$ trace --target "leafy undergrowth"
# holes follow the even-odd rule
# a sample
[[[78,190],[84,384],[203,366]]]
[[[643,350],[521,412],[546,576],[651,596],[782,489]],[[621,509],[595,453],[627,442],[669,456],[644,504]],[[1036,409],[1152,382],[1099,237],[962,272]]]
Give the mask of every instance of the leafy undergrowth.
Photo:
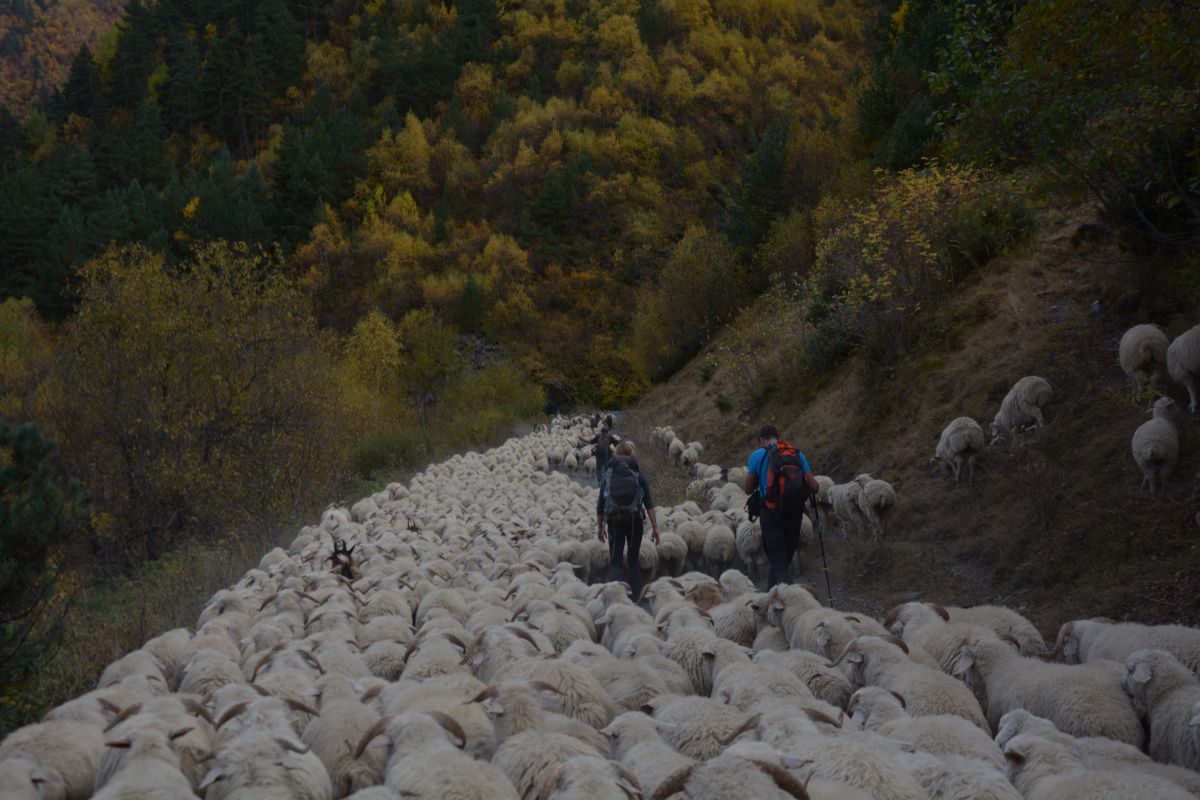
[[[656,387],[631,411],[625,426],[651,450],[661,449],[647,437],[652,425],[672,424],[681,437],[705,443],[704,463],[742,464],[762,423],[770,421],[806,451],[816,471],[843,482],[864,471],[894,483],[900,501],[885,544],[854,533],[845,541],[828,525],[824,536],[837,604],[877,612],[916,596],[949,604],[1001,602],[1020,608],[1051,636],[1063,620],[1091,616],[1200,623],[1200,533],[1192,522],[1189,496],[1200,461],[1196,452],[1200,423],[1191,416],[1180,422],[1182,456],[1166,492],[1155,499],[1139,490],[1141,477],[1129,451],[1130,436],[1146,417],[1146,400],[1135,401],[1115,355],[1121,333],[1134,322],[1157,321],[1172,337],[1197,321],[1196,301],[1163,280],[1187,274],[1185,268],[1122,252],[1108,240],[1080,242],[1079,233],[1093,230],[1086,212],[1044,212],[1035,233],[1023,247],[993,262],[932,315],[917,344],[890,367],[870,369],[855,361],[819,374],[805,365],[807,337],[799,308],[766,297],[667,382]],[[958,484],[929,463],[943,425],[959,415],[973,416],[986,430],[1010,384],[1027,374],[1042,375],[1055,387],[1047,428],[989,449],[977,466],[974,485]],[[813,551],[804,580],[823,586],[819,559]],[[1183,402],[1182,389],[1171,383],[1165,390]],[[682,472],[664,460],[648,467]]]

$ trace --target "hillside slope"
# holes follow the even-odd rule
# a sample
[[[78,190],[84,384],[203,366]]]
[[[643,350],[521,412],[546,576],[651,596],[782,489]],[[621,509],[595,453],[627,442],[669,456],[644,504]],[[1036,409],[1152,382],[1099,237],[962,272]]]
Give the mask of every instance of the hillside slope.
[[[50,96],[66,82],[73,59],[82,44],[94,49],[102,34],[118,19],[126,0],[51,0],[40,2],[24,2],[17,0],[0,7],[0,103],[19,116]]]
[[[842,482],[864,471],[893,482],[901,499],[888,543],[877,546],[858,537],[845,542],[830,530],[825,538],[836,595],[845,603],[877,610],[917,591],[928,598],[967,604],[999,599],[1023,607],[1043,628],[1083,614],[1200,622],[1200,551],[1187,500],[1198,463],[1195,418],[1180,423],[1182,457],[1165,495],[1154,499],[1138,490],[1141,478],[1129,452],[1130,436],[1146,417],[1116,361],[1116,345],[1123,330],[1134,322],[1155,321],[1175,335],[1197,320],[1187,318],[1189,301],[1154,289],[1156,263],[1126,255],[1110,242],[1087,240],[1094,227],[1085,213],[1077,212],[1046,221],[1020,250],[998,259],[940,310],[919,345],[884,375],[854,364],[814,379],[800,368],[804,329],[798,309],[766,300],[745,314],[675,376],[649,393],[631,413],[630,428],[650,444],[645,432],[655,424],[673,424],[682,437],[706,442],[705,462],[731,464],[744,460],[759,424],[770,420],[808,453],[815,470]],[[986,429],[1011,384],[1028,373],[1047,377],[1056,392],[1047,430],[987,450],[972,485],[958,485],[928,464],[943,426],[958,415],[972,416]],[[819,563],[812,552],[807,580],[820,580]],[[1178,385],[1166,389],[1182,399]]]

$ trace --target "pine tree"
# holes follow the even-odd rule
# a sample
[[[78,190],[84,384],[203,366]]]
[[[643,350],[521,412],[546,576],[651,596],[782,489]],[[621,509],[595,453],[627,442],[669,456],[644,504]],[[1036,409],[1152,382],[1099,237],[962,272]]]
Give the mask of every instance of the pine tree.
[[[0,472],[0,683],[10,686],[30,676],[57,643],[68,599],[58,591],[57,580],[63,568],[63,550],[77,534],[85,517],[85,498],[78,482],[61,475],[54,467],[57,443],[45,437],[35,423],[27,423],[16,428],[0,418],[0,450],[4,455]]]
[[[193,37],[175,34],[167,43],[165,56],[168,67],[168,78],[163,90],[162,99],[166,124],[172,132],[187,133],[198,120],[202,106],[201,75],[200,55]]]
[[[730,241],[736,246],[752,250],[765,236],[772,217],[782,211],[784,203],[783,177],[788,131],[788,122],[777,116],[767,126],[754,152],[743,164],[735,202],[728,212],[725,229]]]
[[[50,103],[50,114],[52,119],[60,124],[72,114],[93,119],[97,117],[102,106],[101,83],[100,76],[91,50],[85,43],[80,48],[73,61],[67,81]]]

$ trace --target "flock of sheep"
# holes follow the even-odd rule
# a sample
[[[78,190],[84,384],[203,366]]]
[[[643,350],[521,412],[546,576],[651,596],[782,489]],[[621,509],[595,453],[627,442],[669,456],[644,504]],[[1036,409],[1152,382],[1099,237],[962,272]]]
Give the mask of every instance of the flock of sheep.
[[[162,800],[199,796],[209,800],[476,799],[809,798],[816,800],[1044,800],[1200,797],[1200,629],[1080,620],[1063,625],[1051,653],[1033,624],[1004,607],[948,608],[917,602],[900,605],[881,621],[824,607],[809,588],[785,584],[763,593],[745,573],[762,567],[751,524],[737,517],[737,471],[702,466],[706,511],[694,500],[659,509],[662,543],[642,546],[648,582],[639,604],[624,584],[607,581],[607,552],[594,536],[595,490],[552,468],[569,463],[586,420],[557,418],[546,428],[486,452],[456,456],[345,508],[332,506],[285,549],[272,550],[235,585],[212,596],[193,629],[170,630],[106,667],[96,688],[0,741],[0,795],[7,800]]]
[[[1198,411],[1200,383],[1200,325],[1193,327],[1169,342],[1164,332],[1157,325],[1141,324],[1128,329],[1120,340],[1118,354],[1120,366],[1132,381],[1135,400],[1145,391],[1154,389],[1164,370],[1188,391],[1190,412]],[[1151,407],[1152,418],[1137,428],[1131,439],[1132,455],[1143,476],[1143,488],[1157,494],[1177,462],[1179,453],[1179,436],[1176,424],[1179,412],[1176,402],[1168,396],[1160,396]],[[1025,428],[1046,426],[1043,408],[1054,398],[1052,388],[1044,378],[1027,375],[1015,383],[1004,399],[991,427],[992,444]],[[985,448],[984,434],[978,423],[968,417],[958,417],[944,429],[931,462],[938,462],[952,470],[957,482],[965,468],[969,483],[973,479],[974,463]]]

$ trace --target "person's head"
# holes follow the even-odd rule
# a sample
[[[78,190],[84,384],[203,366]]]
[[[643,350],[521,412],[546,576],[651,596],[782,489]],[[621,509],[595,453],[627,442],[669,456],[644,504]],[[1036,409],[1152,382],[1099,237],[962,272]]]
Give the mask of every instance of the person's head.
[[[601,425],[599,429],[601,433],[607,433],[609,429],[607,425]]]
[[[635,448],[633,442],[627,439],[617,445],[614,452],[618,455],[633,456],[635,455]]]
[[[778,440],[780,435],[778,431],[774,426],[768,425],[764,425],[759,432],[758,440],[760,446],[765,446],[770,443]]]

